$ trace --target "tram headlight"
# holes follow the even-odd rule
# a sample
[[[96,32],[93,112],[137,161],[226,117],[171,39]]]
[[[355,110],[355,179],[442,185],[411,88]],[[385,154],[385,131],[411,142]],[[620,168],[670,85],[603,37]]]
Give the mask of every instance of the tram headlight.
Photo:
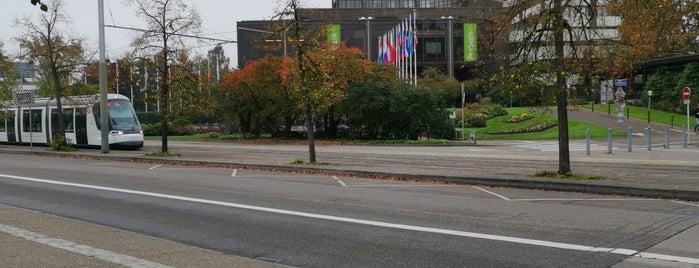
[[[117,130],[113,130],[108,133],[111,135],[123,135],[124,133],[123,131]]]

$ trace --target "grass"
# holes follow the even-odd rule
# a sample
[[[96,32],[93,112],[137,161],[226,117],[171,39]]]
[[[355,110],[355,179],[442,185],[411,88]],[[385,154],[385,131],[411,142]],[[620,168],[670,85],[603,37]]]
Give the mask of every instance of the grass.
[[[477,140],[556,140],[558,137],[557,125],[542,131],[513,134],[490,134],[499,131],[506,131],[514,129],[521,129],[530,127],[535,124],[551,122],[557,123],[557,115],[553,113],[543,113],[539,111],[535,111],[528,107],[516,107],[512,108],[506,108],[508,114],[487,120],[487,127],[483,128],[466,128],[466,131],[471,130],[475,131]],[[584,139],[586,131],[589,129],[591,138],[606,138],[608,134],[607,128],[572,120],[568,120],[569,139]],[[375,140],[371,141],[357,140],[351,142],[358,144],[379,144],[432,145],[453,144],[453,140],[435,139],[426,140]],[[168,139],[174,141],[199,141],[222,140],[242,140],[241,135],[235,134],[230,135],[222,135],[215,138],[210,135],[168,136]],[[527,120],[516,123],[505,122],[515,115],[519,116],[523,114],[533,115],[532,119]],[[670,113],[657,112],[658,113],[657,120],[670,120]],[[617,130],[613,130],[612,135],[618,137],[627,136],[626,132]],[[160,140],[161,136],[146,136],[145,139],[150,140]],[[638,109],[630,109],[632,116],[640,114]],[[597,104],[595,112],[607,112],[599,109]],[[678,115],[674,115],[676,120]],[[656,116],[651,119],[655,120]],[[586,108],[591,106],[588,104]]]
[[[675,127],[679,127],[687,124],[687,118],[686,114],[680,114],[650,109],[650,118],[651,122],[661,123]],[[647,107],[636,107],[627,105],[624,109],[624,116],[641,120],[648,120],[648,111]],[[609,114],[615,118],[616,110],[614,104],[594,104],[594,112],[599,113]],[[694,117],[690,112],[690,130],[694,122]],[[592,110],[592,104],[586,104],[581,107]]]
[[[177,153],[165,152],[155,152],[151,153],[145,154],[145,156],[154,157],[180,157],[181,155]]]
[[[535,132],[514,134],[488,134],[498,131],[523,128],[539,123],[546,122],[557,122],[557,115],[550,113],[542,113],[534,111],[527,107],[517,107],[513,108],[506,108],[508,114],[488,120],[486,128],[471,128],[476,131],[476,138],[479,140],[554,140],[558,138],[558,131],[557,126],[539,132]],[[569,139],[584,139],[586,130],[590,128],[590,136],[594,138],[597,137],[607,137],[607,128],[572,120],[568,120]],[[531,119],[517,123],[505,123],[514,115],[520,115],[524,113],[535,116]],[[613,130],[612,136],[626,136],[625,132]]]
[[[597,175],[573,174],[575,173],[563,174],[559,174],[558,172],[545,170],[537,173],[534,176],[536,177],[549,178],[565,180],[602,180],[605,178],[604,177]]]

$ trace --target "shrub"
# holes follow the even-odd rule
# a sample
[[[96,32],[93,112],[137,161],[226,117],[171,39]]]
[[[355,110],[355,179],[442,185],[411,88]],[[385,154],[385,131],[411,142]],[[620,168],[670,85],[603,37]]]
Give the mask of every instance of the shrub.
[[[506,115],[507,111],[500,105],[482,105],[479,111],[484,114],[488,116],[488,118],[493,118],[499,116]]]
[[[488,126],[487,125],[488,115],[481,113],[474,113],[467,115],[465,119],[465,124],[469,127],[479,128]]]

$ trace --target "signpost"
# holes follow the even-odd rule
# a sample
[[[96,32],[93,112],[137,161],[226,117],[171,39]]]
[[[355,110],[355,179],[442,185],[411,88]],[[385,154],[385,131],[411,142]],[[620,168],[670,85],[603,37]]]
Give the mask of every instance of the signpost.
[[[682,90],[682,96],[683,102],[686,106],[687,124],[687,131],[689,131],[690,123],[690,111],[689,113],[690,108],[689,108],[691,93],[691,89],[688,87],[684,87]]]

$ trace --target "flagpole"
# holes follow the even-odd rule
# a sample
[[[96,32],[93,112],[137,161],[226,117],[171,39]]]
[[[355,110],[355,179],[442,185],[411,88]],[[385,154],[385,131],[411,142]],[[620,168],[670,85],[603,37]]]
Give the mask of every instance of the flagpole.
[[[417,18],[416,13],[416,9],[413,9],[413,33],[414,37],[413,44],[413,56],[412,54],[414,60],[413,65],[414,63],[414,85],[417,86],[417,41],[417,33],[416,20]]]

